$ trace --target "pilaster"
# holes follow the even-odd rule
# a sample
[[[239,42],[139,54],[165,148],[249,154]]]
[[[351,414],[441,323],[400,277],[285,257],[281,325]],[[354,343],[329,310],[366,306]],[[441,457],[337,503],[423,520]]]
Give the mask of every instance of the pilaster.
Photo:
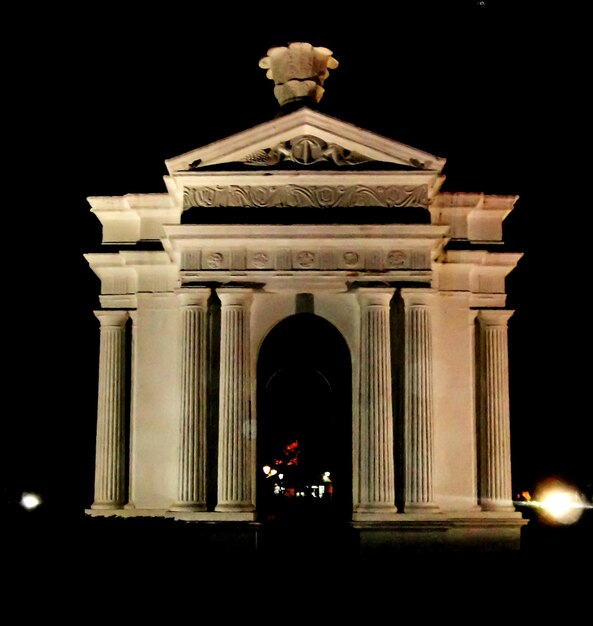
[[[357,521],[387,520],[398,511],[395,506],[394,451],[390,337],[390,304],[395,290],[391,288],[359,288],[357,292],[361,315],[359,405],[360,416],[359,421],[358,444],[359,498],[354,508],[353,519]]]
[[[238,519],[252,519],[255,511],[254,494],[254,440],[250,412],[250,311],[253,294],[250,288],[220,288],[216,290],[221,302],[220,390],[219,405],[218,496],[218,502],[215,508],[216,512],[235,513]]]
[[[210,295],[210,288],[197,288],[178,293],[181,320],[180,337],[180,416],[178,478],[178,493],[177,500],[171,507],[171,511],[206,511],[206,506],[207,410],[206,383],[207,377],[207,347],[206,334],[208,299]]]
[[[99,380],[94,495],[93,509],[121,509],[125,502],[125,417],[126,325],[129,315],[127,311],[115,310],[94,311],[100,323]]]
[[[431,305],[435,293],[428,289],[402,289],[401,294],[404,304],[405,315],[404,384],[404,455],[405,459],[404,478],[405,512],[437,512],[438,508],[433,499],[433,466],[434,444],[432,338]]]
[[[138,358],[137,353],[138,345],[137,341],[138,323],[139,316],[137,310],[131,310],[127,312],[131,321],[130,329],[131,333],[130,368],[130,417],[129,432],[128,455],[128,478],[127,501],[123,509],[131,510],[135,509],[135,504],[133,499],[135,475],[134,456],[134,441],[136,434],[136,404],[137,382],[137,366]]]
[[[478,391],[479,395],[478,428],[478,471],[479,503],[482,509],[488,511],[506,511],[514,510],[512,499],[509,391],[508,354],[508,321],[515,311],[497,309],[479,311],[477,318],[479,326],[478,361]]]

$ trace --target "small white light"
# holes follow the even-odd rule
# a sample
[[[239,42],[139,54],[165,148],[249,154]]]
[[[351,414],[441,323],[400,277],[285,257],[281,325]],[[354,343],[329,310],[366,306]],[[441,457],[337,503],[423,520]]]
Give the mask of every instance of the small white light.
[[[22,507],[28,510],[32,510],[36,508],[40,505],[42,501],[40,496],[36,494],[32,493],[23,493],[20,502]]]
[[[264,474],[268,475],[270,473],[271,467],[268,465],[266,465],[262,467]]]

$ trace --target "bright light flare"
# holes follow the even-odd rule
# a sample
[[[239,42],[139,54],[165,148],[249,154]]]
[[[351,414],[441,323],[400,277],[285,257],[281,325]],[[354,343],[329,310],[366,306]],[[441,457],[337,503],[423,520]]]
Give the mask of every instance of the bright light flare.
[[[580,495],[576,490],[565,487],[561,488],[553,488],[543,493],[541,497],[540,504],[545,515],[555,521],[564,524],[571,524],[576,522],[582,515],[584,508],[584,504]]]
[[[32,510],[38,507],[42,503],[42,499],[38,494],[32,493],[23,493],[21,498],[20,503],[22,507],[28,510]]]
[[[567,525],[573,524],[579,520],[585,509],[591,508],[591,504],[588,504],[581,493],[573,486],[565,483],[557,479],[552,479],[542,483],[537,488],[533,498],[526,498],[523,503],[536,508],[539,512],[541,516],[551,522]]]

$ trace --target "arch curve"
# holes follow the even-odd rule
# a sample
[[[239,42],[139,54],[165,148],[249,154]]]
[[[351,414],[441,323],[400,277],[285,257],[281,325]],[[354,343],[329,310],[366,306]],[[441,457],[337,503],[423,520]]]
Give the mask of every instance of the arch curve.
[[[350,351],[343,336],[330,322],[312,313],[297,313],[282,320],[272,328],[262,343],[257,362],[257,511],[262,519],[300,516],[314,517],[327,516],[349,517],[352,509],[352,392]]]

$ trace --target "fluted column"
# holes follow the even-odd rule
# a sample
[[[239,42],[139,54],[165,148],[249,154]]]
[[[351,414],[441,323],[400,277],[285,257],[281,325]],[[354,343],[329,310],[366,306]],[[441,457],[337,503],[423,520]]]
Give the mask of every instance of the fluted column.
[[[512,500],[509,389],[508,364],[508,321],[514,312],[512,310],[480,310],[477,317],[479,324],[478,364],[479,411],[478,420],[478,462],[479,484],[479,504],[483,510],[514,510]]]
[[[133,501],[135,475],[134,458],[134,440],[136,436],[136,397],[138,381],[136,375],[138,358],[137,356],[138,310],[129,310],[129,317],[131,321],[130,328],[131,335],[130,390],[130,414],[128,454],[128,463],[127,461],[128,475],[127,502],[124,507],[126,509],[135,509],[134,499]]]
[[[396,513],[394,477],[394,452],[390,333],[390,303],[395,289],[390,288],[361,288],[357,290],[361,319],[360,346],[360,366],[358,440],[358,500],[354,508],[354,519],[370,519]]]
[[[250,415],[250,308],[253,295],[251,289],[241,288],[221,288],[216,290],[221,303],[220,391],[219,402],[218,492],[218,500],[215,510],[221,512],[250,512],[255,511],[253,482],[254,476],[253,436]]]
[[[128,311],[105,310],[94,312],[100,323],[99,379],[94,496],[93,509],[119,509],[125,504],[125,410],[126,340],[125,326],[128,316]]]
[[[197,288],[179,294],[181,316],[180,341],[181,346],[180,379],[180,421],[178,471],[178,493],[177,500],[170,508],[174,511],[206,511],[207,400],[206,396],[207,354],[206,332],[208,299],[210,295],[210,288]]]
[[[404,303],[405,316],[404,361],[404,451],[405,460],[404,473],[404,508],[406,512],[422,511],[429,512],[439,510],[433,500],[433,384],[431,315],[430,304],[434,296],[432,291],[425,289],[402,289],[401,293]]]

